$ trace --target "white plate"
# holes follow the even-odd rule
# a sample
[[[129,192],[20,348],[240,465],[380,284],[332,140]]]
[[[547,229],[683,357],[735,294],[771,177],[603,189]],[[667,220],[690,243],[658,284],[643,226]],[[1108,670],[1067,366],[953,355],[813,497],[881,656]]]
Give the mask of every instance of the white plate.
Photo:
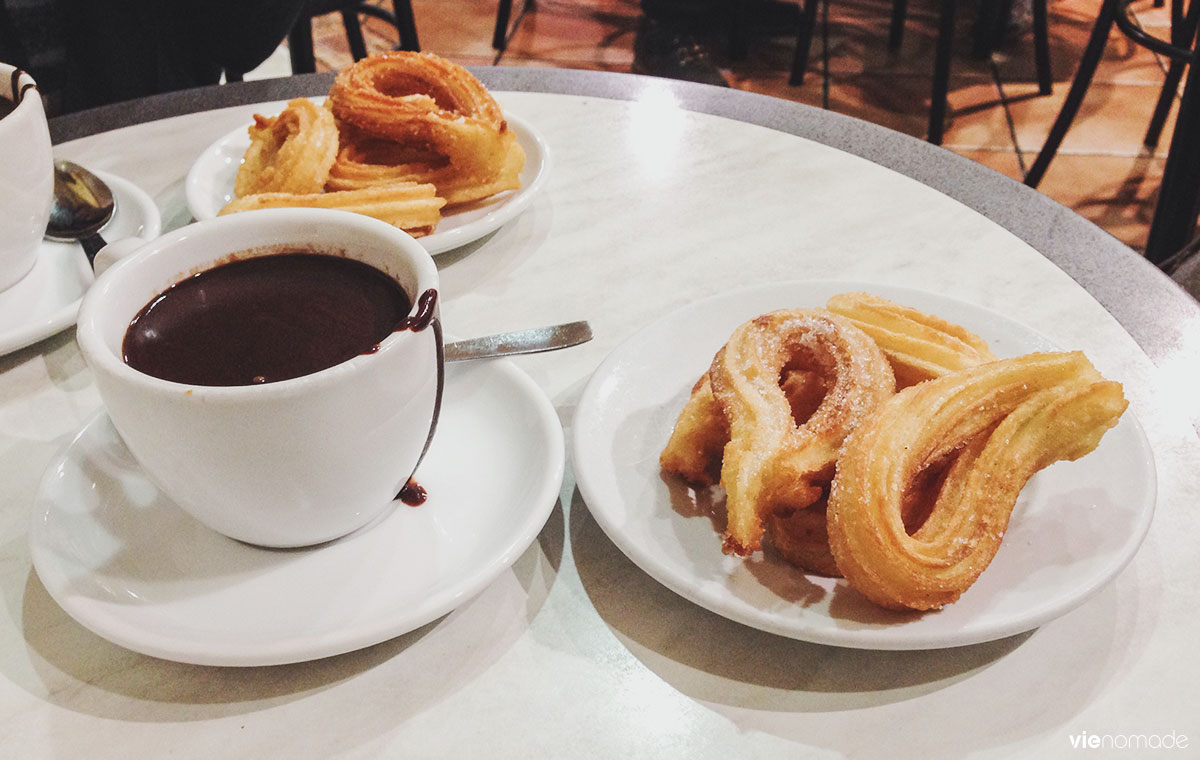
[[[1075,607],[1113,578],[1133,556],[1149,528],[1155,501],[1155,472],[1151,452],[1140,425],[1129,410],[1093,453],[1076,462],[1056,464],[1038,474],[1022,492],[1005,539],[992,564],[958,602],[932,614],[892,613],[875,607],[840,580],[802,574],[772,554],[760,553],[747,560],[722,555],[720,536],[686,487],[660,474],[658,458],[691,387],[737,324],[771,309],[821,306],[835,293],[863,289],[965,325],[987,340],[1000,357],[1053,347],[1035,331],[982,308],[925,292],[854,282],[798,282],[733,292],[686,307],[652,324],[618,347],[588,382],[574,418],[573,465],[579,489],[596,520],[614,543],[648,574],[687,599],[725,617],[765,631],[817,643],[869,649],[928,649],[977,643],[1027,631]]]
[[[445,213],[435,232],[418,240],[430,254],[436,254],[454,249],[479,239],[496,230],[525,210],[545,182],[551,163],[550,150],[544,138],[524,120],[506,113],[505,117],[526,154],[526,162],[521,175],[521,189],[503,192],[483,201]],[[214,218],[233,198],[234,180],[250,140],[244,126],[228,134],[216,141],[201,154],[188,173],[185,189],[188,207],[196,220]],[[286,105],[286,101],[259,105],[259,113],[279,113]]]
[[[0,293],[0,355],[6,354],[48,337],[74,324],[82,296],[93,280],[80,245],[43,240],[34,268],[18,283]],[[100,233],[110,242],[133,236],[151,239],[161,233],[161,218],[155,203],[144,191],[125,179],[100,171],[95,171],[113,190],[116,203],[114,216]]]
[[[485,588],[520,556],[537,536],[556,502],[563,475],[564,443],[556,412],[542,391],[528,376],[507,362],[477,362],[449,367],[442,416],[433,443],[416,477],[429,494],[425,504],[414,508],[399,504],[380,521],[338,541],[309,549],[273,550],[254,547],[218,535],[184,514],[147,480],[103,413],[92,421],[50,466],[39,488],[30,540],[34,567],[51,596],[76,620],[99,635],[132,650],[170,660],[209,665],[255,666],[310,660],[368,646],[405,633],[446,614]]]

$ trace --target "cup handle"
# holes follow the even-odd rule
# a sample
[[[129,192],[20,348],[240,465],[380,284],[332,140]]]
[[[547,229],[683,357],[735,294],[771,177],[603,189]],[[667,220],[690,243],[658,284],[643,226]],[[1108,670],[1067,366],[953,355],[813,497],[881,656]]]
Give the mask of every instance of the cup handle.
[[[93,264],[94,274],[98,277],[111,266],[140,248],[149,241],[136,237],[131,237],[115,241],[107,244],[97,252]]]

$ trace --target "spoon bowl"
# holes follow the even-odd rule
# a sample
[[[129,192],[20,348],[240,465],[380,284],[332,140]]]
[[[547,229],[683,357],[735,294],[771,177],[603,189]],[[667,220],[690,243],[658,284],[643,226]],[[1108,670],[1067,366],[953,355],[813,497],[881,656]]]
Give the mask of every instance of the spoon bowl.
[[[54,197],[45,235],[47,239],[62,242],[80,242],[91,265],[94,261],[96,254],[106,243],[99,233],[111,220],[115,211],[115,199],[111,190],[105,182],[93,173],[81,166],[70,161],[60,160],[54,164]]]

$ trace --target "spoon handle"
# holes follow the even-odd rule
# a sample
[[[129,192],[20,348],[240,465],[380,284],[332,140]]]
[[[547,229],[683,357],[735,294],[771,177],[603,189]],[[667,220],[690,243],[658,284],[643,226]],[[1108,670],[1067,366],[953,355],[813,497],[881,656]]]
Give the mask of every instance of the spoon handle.
[[[574,346],[588,341],[593,337],[590,325],[585,321],[570,323],[512,332],[448,343],[445,347],[445,361],[455,361],[541,352]]]
[[[98,252],[108,244],[99,233],[94,233],[78,240],[85,253],[89,265],[94,269],[95,263],[95,258]]]

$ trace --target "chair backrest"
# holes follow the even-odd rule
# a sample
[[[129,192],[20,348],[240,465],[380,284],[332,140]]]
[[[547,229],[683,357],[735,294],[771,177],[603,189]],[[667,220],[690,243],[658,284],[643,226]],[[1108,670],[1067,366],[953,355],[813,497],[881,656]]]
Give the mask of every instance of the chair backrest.
[[[386,21],[396,29],[398,37],[397,50],[420,51],[411,0],[393,0],[391,11],[363,0],[309,0],[306,10],[298,19],[288,35],[289,52],[291,57],[293,74],[314,73],[316,66],[311,24],[313,17],[336,13],[341,14],[349,49],[353,58],[359,60],[367,55],[367,46],[358,16],[363,15]]]

